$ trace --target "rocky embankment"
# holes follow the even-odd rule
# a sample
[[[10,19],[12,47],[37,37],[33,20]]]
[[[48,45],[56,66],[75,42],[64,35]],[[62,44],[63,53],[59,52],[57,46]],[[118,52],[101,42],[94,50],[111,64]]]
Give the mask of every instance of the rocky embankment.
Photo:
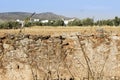
[[[10,34],[8,34],[1,37],[0,38],[0,80],[88,80],[89,77],[89,80],[110,80],[110,79],[114,80],[118,80],[118,79],[120,75],[120,36],[114,35],[98,34],[100,35],[88,35],[74,34],[68,35],[54,36],[46,35],[48,36],[36,35],[30,35],[18,34],[14,35]]]

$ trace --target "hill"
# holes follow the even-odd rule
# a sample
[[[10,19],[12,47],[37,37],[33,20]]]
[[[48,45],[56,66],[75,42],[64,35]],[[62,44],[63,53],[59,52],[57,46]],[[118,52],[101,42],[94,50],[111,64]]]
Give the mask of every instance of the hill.
[[[11,21],[12,19],[12,21],[17,19],[21,19],[22,20],[31,15],[33,13],[25,12],[3,12],[5,13],[0,13],[0,21]],[[43,13],[37,13],[32,17],[35,18],[42,20],[47,20],[45,19],[50,20],[62,19],[62,18],[66,19],[70,19],[71,18],[60,15],[55,14],[51,12],[47,12]]]

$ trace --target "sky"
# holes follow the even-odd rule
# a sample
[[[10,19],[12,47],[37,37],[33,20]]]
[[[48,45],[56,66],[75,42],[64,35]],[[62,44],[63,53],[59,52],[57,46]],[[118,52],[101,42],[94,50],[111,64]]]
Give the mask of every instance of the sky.
[[[98,19],[105,19],[114,18],[116,16],[120,17],[120,0],[1,0],[0,3],[0,12],[34,12],[38,13],[47,12],[52,12],[56,14],[63,15],[69,17],[76,17],[81,19],[82,18],[86,18],[88,17]]]

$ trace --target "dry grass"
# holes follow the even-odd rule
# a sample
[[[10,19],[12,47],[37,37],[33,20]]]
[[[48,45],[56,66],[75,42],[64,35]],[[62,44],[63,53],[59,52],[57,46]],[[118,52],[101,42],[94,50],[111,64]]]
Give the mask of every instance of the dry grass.
[[[60,35],[59,34],[67,33],[70,34],[68,33],[78,32],[86,34],[95,34],[96,29],[101,28],[102,28],[107,31],[110,32],[114,32],[119,35],[120,35],[120,27],[112,27],[106,26],[100,27],[96,26],[92,27],[88,26],[90,27],[76,27],[78,26],[70,27],[65,27],[57,26],[59,27],[42,26],[43,27],[39,26],[36,26],[32,27],[23,29],[23,33],[27,34],[36,35],[50,35],[48,34],[52,35],[56,34]],[[1,29],[0,31],[0,35],[4,35],[6,33],[10,33],[15,34],[19,33],[20,30],[18,29],[11,29],[9,30],[5,29]]]

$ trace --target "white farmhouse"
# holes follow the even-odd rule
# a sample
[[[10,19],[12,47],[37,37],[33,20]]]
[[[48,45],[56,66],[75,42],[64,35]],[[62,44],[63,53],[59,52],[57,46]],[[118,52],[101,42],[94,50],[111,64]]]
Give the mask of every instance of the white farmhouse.
[[[41,21],[39,20],[41,19],[35,19],[32,21],[37,22]]]
[[[48,20],[41,20],[41,23],[48,23],[50,21]]]
[[[68,23],[75,20],[76,19],[70,19],[68,20],[63,20],[65,25],[68,25]]]
[[[23,21],[19,19],[17,19],[16,22],[19,22],[21,25],[22,28],[24,25],[24,21]]]

